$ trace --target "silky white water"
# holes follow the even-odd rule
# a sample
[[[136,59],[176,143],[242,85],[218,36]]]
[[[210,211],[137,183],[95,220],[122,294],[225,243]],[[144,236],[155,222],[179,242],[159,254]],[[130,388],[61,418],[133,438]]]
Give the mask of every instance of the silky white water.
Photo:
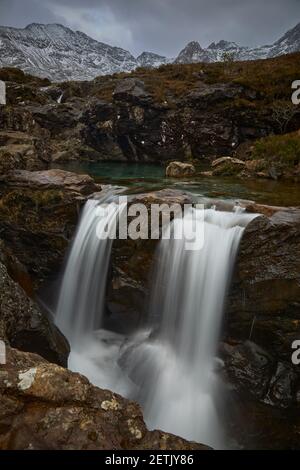
[[[111,249],[113,240],[110,236],[115,230],[117,216],[125,208],[112,200],[113,192],[109,190],[100,200],[88,200],[85,205],[78,229],[73,242],[64,274],[56,312],[56,324],[74,346],[86,335],[101,327],[105,303],[105,292]],[[100,238],[98,234],[105,231],[108,236]],[[105,210],[102,215],[101,210],[105,205]]]
[[[216,356],[226,294],[240,241],[245,227],[255,216],[243,213],[240,208],[230,212],[220,212],[213,209],[206,209],[203,217],[196,217],[196,224],[202,224],[204,243],[202,249],[191,251],[186,249],[186,239],[177,239],[182,232],[190,239],[192,209],[183,219],[175,219],[172,223],[171,231],[174,237],[169,240],[161,240],[159,244],[147,324],[143,329],[128,338],[118,334],[99,329],[104,312],[106,281],[112,240],[99,240],[95,232],[95,224],[100,222],[97,208],[100,201],[89,201],[86,206],[71,250],[62,285],[57,314],[57,324],[71,341],[72,349],[69,367],[89,377],[92,382],[99,386],[108,388],[139,401],[143,407],[145,420],[150,429],[157,428],[218,448],[225,447],[222,422],[222,386],[216,370],[217,361]],[[103,228],[113,224],[118,212],[117,205],[102,219]]]

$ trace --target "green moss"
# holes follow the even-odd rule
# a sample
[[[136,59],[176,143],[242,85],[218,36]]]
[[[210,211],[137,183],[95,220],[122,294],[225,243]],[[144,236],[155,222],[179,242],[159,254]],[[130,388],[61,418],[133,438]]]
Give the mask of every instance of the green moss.
[[[274,136],[270,136],[266,138],[258,140],[254,145],[252,155],[252,159],[263,160],[262,166],[266,169],[272,166],[279,170],[292,169],[300,164],[300,136],[299,132],[295,132],[289,134]]]

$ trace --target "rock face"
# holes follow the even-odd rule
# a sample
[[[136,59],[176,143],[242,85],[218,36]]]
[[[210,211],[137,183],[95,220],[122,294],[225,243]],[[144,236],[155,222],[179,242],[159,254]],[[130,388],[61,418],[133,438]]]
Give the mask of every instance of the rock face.
[[[166,171],[166,176],[169,177],[179,178],[184,177],[193,176],[196,172],[194,165],[186,163],[178,162],[172,162],[167,166]]]
[[[50,155],[46,143],[40,138],[32,136],[24,132],[14,131],[0,131],[0,174],[5,174],[17,169],[22,169],[33,170],[45,168],[50,161]]]
[[[287,210],[277,211],[270,217],[260,217],[253,220],[246,229],[241,244],[233,284],[229,295],[227,319],[229,331],[233,336],[246,339],[251,335],[252,340],[265,348],[277,357],[290,359],[292,353],[291,346],[293,340],[298,339],[299,335],[300,307],[300,267],[299,263],[300,255],[300,209]]]
[[[0,338],[8,341],[10,345],[21,350],[34,352],[38,353],[45,358],[60,365],[66,366],[69,353],[69,348],[68,343],[52,322],[39,308],[33,301],[29,299],[21,287],[10,278],[4,265],[0,262]]]
[[[282,408],[297,406],[298,402],[299,384],[299,373],[296,367],[288,362],[276,361],[267,351],[250,341],[245,342],[232,345],[228,344],[224,345],[222,353],[225,360],[226,370],[230,380],[236,390],[244,395],[249,396],[249,395],[263,403]]]
[[[55,365],[48,363],[39,356],[7,348],[7,364],[0,368],[0,449],[5,450],[35,449],[62,450],[120,450],[124,449],[181,450],[203,450],[208,448],[160,431],[147,431],[139,405],[111,392],[92,386],[86,378]]]
[[[266,101],[262,92],[257,84],[240,84],[233,80],[229,82],[227,76],[213,83],[210,76],[214,70],[203,71],[200,67],[185,82],[186,72],[175,69],[182,66],[172,66],[163,81],[159,71],[141,72],[128,76],[99,77],[92,82],[70,82],[43,86],[32,77],[19,75],[9,69],[0,70],[0,79],[6,80],[8,105],[1,107],[0,126],[3,130],[0,157],[0,170],[7,172],[13,168],[35,170],[48,168],[51,163],[74,161],[99,161],[104,160],[146,162],[188,161],[192,158],[200,160],[225,156],[232,157],[241,144],[278,132],[278,123],[273,115],[272,105]],[[299,115],[290,123],[291,131],[299,127]],[[286,79],[279,64],[274,73]]]
[[[0,178],[0,209],[1,237],[7,246],[27,269],[30,275],[37,282],[57,270],[60,266],[70,240],[73,235],[77,224],[80,208],[89,194],[99,191],[100,187],[87,175],[78,175],[60,170],[54,170],[31,172],[19,170],[11,173],[4,177]]]

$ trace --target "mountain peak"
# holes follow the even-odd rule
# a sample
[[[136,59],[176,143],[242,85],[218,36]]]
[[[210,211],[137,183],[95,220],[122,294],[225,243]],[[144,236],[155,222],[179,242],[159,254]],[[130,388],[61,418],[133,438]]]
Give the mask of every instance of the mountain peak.
[[[295,42],[296,42],[300,41],[300,23],[297,24],[297,25],[285,33],[279,40],[275,42],[275,45],[280,44],[284,42],[291,44]]]
[[[53,29],[67,31],[73,31],[69,28],[59,23],[53,23],[45,24],[33,22],[33,23],[28,24],[24,29],[24,30],[28,30],[30,31],[38,29],[45,30]]]
[[[197,41],[190,41],[183,50],[200,51],[202,51],[203,50],[199,42]]]
[[[224,40],[220,40],[220,41],[216,43],[214,42],[209,45],[208,48],[213,50],[220,49],[226,50],[240,47],[234,42],[232,42]]]
[[[202,60],[203,60],[203,56],[204,50],[197,41],[191,41],[186,45],[184,49],[182,49],[178,56],[176,60],[176,63],[189,63],[198,62]]]

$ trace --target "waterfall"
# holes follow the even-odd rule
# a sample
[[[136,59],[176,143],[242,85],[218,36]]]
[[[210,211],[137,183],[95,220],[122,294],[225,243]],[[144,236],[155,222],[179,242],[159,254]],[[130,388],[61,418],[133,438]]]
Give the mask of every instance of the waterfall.
[[[205,245],[200,250],[188,251],[186,241],[191,239],[191,214],[199,209],[192,209],[181,219],[175,219],[171,224],[172,238],[159,243],[147,324],[136,333],[128,337],[101,329],[105,303],[105,294],[112,239],[97,236],[97,230],[110,232],[115,226],[117,214],[123,209],[122,205],[110,204],[105,216],[99,217],[99,207],[112,198],[110,194],[97,201],[91,200],[86,203],[70,253],[63,279],[57,310],[56,322],[71,342],[72,349],[69,366],[73,370],[87,375],[93,383],[103,388],[108,388],[140,402],[143,408],[146,422],[149,428],[157,428],[218,448],[225,447],[220,411],[222,404],[222,386],[217,369],[217,348],[227,290],[242,234],[246,226],[256,215],[245,214],[239,207],[233,212],[221,212],[213,208],[205,210],[204,217],[195,217],[196,224],[202,224]],[[185,238],[179,237],[184,232]]]
[[[113,202],[114,190],[106,192],[99,200],[88,200],[85,205],[71,249],[63,277],[56,313],[56,324],[67,337],[72,345],[77,343],[83,336],[93,332],[101,326],[105,303],[104,299],[110,256],[113,240],[109,236],[100,238],[99,233],[106,231],[110,236],[115,228],[117,215],[123,210],[124,206]],[[103,214],[100,209],[105,205],[106,209]]]
[[[183,225],[187,236],[190,226],[190,218],[188,213],[183,219],[175,219],[172,225],[173,239],[160,241],[157,258],[158,264],[155,274],[150,306],[150,334],[145,340],[145,332],[138,333],[124,353],[122,361],[130,377],[139,388],[135,398],[142,404],[147,425],[151,428],[158,428],[194,440],[208,444],[215,448],[223,448],[225,444],[220,416],[221,400],[221,384],[216,371],[217,359],[217,348],[226,294],[240,241],[245,227],[255,216],[243,213],[238,207],[234,212],[219,212],[214,209],[205,210],[204,220],[197,222],[204,224],[204,247],[197,251],[186,251],[185,239],[176,239],[176,235],[183,233]]]
[[[60,104],[62,103],[62,99],[64,95],[64,93],[60,93],[62,94],[57,98],[57,103]]]

